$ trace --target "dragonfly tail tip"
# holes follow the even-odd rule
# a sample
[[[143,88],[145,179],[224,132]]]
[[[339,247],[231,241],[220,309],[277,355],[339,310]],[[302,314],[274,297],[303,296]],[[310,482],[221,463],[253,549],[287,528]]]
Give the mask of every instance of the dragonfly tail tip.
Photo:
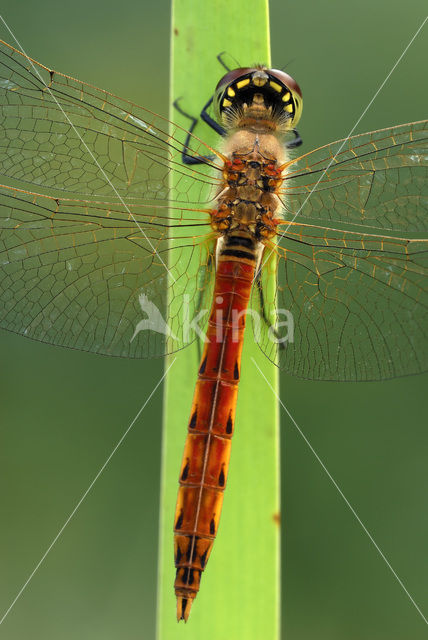
[[[190,614],[190,610],[193,602],[193,598],[186,596],[187,597],[181,596],[177,596],[177,621],[183,620],[187,622]]]

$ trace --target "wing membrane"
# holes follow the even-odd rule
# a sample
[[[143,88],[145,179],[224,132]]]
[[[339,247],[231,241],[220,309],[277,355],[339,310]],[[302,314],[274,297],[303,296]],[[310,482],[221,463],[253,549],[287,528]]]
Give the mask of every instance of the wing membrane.
[[[290,168],[298,167],[289,172],[284,182],[283,194],[287,219],[303,219],[323,224],[330,222],[346,227],[360,225],[366,230],[388,230],[400,233],[428,231],[428,200],[426,188],[428,169],[428,120],[359,135],[332,143],[309,153],[294,161]]]
[[[324,380],[376,380],[422,372],[427,368],[428,295],[427,288],[428,264],[428,241],[342,231],[324,227],[294,223],[282,240],[282,247],[273,248],[278,254],[278,287],[275,300],[266,300],[266,306],[277,305],[279,323],[279,341],[283,341],[279,352],[280,364],[287,372],[304,378]],[[271,359],[275,358],[277,342],[265,326],[259,342],[260,346]]]
[[[42,66],[0,40],[0,99],[1,105],[0,162],[3,174],[18,181],[24,181],[45,189],[63,190],[82,196],[95,194],[104,197],[130,200],[134,198],[166,203],[167,199],[181,202],[200,201],[207,198],[207,186],[217,186],[221,173],[213,177],[213,169],[221,172],[221,163],[213,150],[197,138],[191,135],[189,154],[215,157],[212,161],[193,169],[180,163],[186,131],[175,125],[168,134],[169,120],[104,91]],[[173,166],[180,178],[175,180],[174,187],[169,184],[169,174]]]
[[[0,287],[0,322],[2,327],[44,342],[110,355],[133,357],[151,356],[177,350],[195,338],[183,324],[183,318],[196,315],[201,307],[209,305],[205,297],[210,295],[212,242],[208,233],[200,237],[201,229],[209,229],[187,211],[175,210],[173,217],[160,207],[146,207],[134,205],[53,198],[2,186],[0,190],[0,261],[2,272]],[[172,291],[173,309],[167,307],[168,286]],[[174,247],[169,246],[171,238],[176,238]]]
[[[38,185],[44,196],[8,186],[1,189],[0,259],[4,273],[0,293],[0,326],[47,342],[106,354],[137,357],[176,350],[195,338],[184,325],[202,310],[208,311],[213,271],[213,238],[205,224],[204,209],[192,209],[192,202],[205,202],[222,183],[222,157],[192,135],[189,153],[214,158],[195,170],[180,163],[185,130],[144,109],[101,90],[45,68],[4,43],[0,45],[0,79],[1,105],[0,160],[4,173],[16,187],[24,182]],[[290,162],[281,193],[288,221],[281,226],[280,246],[267,247],[265,253],[274,250],[278,259],[278,287],[273,299],[252,296],[255,307],[262,301],[264,320],[256,335],[261,347],[272,360],[279,340],[281,365],[289,372],[305,378],[336,380],[382,379],[422,371],[427,363],[427,240],[415,237],[428,227],[426,184],[428,164],[426,121],[364,134],[327,145]],[[279,307],[277,332],[268,326],[275,323],[274,304]],[[265,264],[263,279],[272,271]],[[171,168],[175,168],[174,183],[170,180]],[[168,211],[171,199],[178,204]]]

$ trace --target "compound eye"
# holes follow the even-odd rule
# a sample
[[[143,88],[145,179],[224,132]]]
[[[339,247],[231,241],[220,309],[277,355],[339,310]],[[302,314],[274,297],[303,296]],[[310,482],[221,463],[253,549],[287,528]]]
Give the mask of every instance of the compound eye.
[[[253,68],[239,68],[230,71],[221,78],[216,87],[215,91],[223,87],[230,85],[243,76],[245,76],[257,70]]]
[[[297,93],[302,99],[302,92],[299,86],[295,80],[289,75],[281,70],[271,69],[269,71],[270,75],[274,77],[279,80],[279,82],[286,86],[288,88],[295,93]]]
[[[302,94],[300,88],[291,76],[280,70],[260,66],[256,67],[239,68],[232,70],[223,76],[217,85],[213,99],[214,110],[217,121],[230,127],[230,121],[239,116],[239,109],[262,103],[267,107],[272,107],[283,114],[282,126],[284,130],[295,127],[300,118],[302,110]]]

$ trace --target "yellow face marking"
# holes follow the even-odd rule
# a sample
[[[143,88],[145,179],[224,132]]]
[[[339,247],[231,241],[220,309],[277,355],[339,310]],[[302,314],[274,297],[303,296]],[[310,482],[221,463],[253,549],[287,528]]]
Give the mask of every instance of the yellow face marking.
[[[250,79],[248,78],[243,80],[242,80],[237,83],[236,85],[237,89],[241,89],[242,88],[250,83]]]
[[[228,107],[232,105],[232,102],[229,100],[225,98],[223,101],[223,107]]]
[[[291,96],[290,92],[288,92],[282,97],[282,101],[287,102],[289,101]]]
[[[290,113],[294,112],[293,111],[293,105],[291,104],[289,104],[284,107],[284,110]]]
[[[270,85],[275,91],[280,92],[282,91],[282,86],[279,84],[271,80],[270,83]]]
[[[227,95],[231,97],[234,97],[235,95],[235,91],[231,88],[233,87],[229,87],[227,91]]]
[[[254,78],[254,75],[252,79],[254,85],[260,87],[265,85],[267,80],[265,77],[255,76]]]

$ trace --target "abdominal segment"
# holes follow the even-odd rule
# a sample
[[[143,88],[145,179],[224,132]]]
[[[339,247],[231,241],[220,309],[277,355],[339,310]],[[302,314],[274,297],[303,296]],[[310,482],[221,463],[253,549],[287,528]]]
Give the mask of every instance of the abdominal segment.
[[[201,574],[205,568],[217,533],[228,472],[235,415],[245,323],[245,311],[248,305],[255,267],[224,256],[219,262],[217,271],[214,298],[188,426],[188,430],[180,473],[174,528],[176,577],[174,586],[177,597],[177,618],[187,620],[192,602],[199,589]]]

